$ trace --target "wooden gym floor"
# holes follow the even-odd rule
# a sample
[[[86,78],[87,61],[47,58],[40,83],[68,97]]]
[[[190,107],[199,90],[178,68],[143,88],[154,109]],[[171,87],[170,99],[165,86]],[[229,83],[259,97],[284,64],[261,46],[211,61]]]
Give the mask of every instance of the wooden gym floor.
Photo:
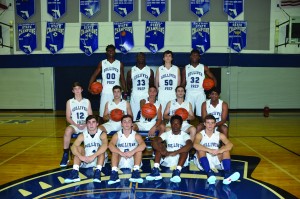
[[[300,134],[299,126],[300,122],[300,112],[285,112],[281,111],[273,112],[271,109],[270,117],[264,118],[262,112],[230,112],[230,127],[229,131],[230,139],[234,145],[232,152],[233,157],[237,156],[248,157],[255,157],[257,160],[257,166],[248,173],[251,178],[269,185],[273,188],[278,188],[290,193],[277,198],[300,198]],[[64,112],[46,111],[5,111],[1,110],[0,115],[0,198],[4,198],[8,195],[1,195],[3,191],[26,179],[36,177],[51,171],[59,171],[59,164],[62,154],[62,138],[66,124]],[[150,154],[153,153],[145,151],[145,157]],[[22,188],[26,191],[26,186]],[[261,198],[265,198],[262,194]],[[26,196],[25,191],[23,195]]]

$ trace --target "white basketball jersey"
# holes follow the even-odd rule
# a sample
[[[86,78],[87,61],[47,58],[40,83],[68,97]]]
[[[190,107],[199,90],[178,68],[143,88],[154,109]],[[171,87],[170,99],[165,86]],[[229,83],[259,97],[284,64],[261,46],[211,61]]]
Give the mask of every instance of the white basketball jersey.
[[[120,68],[121,64],[120,61],[116,60],[112,63],[111,63],[106,59],[102,61],[102,82],[103,88],[102,92],[106,93],[110,93],[112,92],[112,88],[116,85],[119,85],[120,75]]]
[[[157,118],[157,115],[152,119],[151,120],[144,118],[145,117],[141,114],[140,122],[156,122]],[[158,100],[156,100],[154,104],[154,106],[156,107],[157,113],[160,106],[160,104]],[[146,100],[145,104],[148,103],[149,103],[148,97],[147,99],[144,100]]]
[[[204,89],[203,88],[202,84],[205,77],[204,69],[204,65],[202,64],[200,64],[196,67],[192,67],[194,66],[190,65],[191,64],[185,66],[186,74],[186,91],[197,91],[195,92],[202,91],[202,93]]]
[[[178,103],[176,99],[174,100],[172,100],[170,106],[170,115],[174,115],[177,109],[182,108],[186,109],[189,113],[189,102],[185,101],[181,104]]]
[[[84,124],[86,123],[86,119],[88,115],[88,109],[90,102],[88,99],[82,98],[82,100],[81,101],[77,101],[75,98],[71,98],[73,99],[70,99],[70,103],[71,117],[73,121],[77,124]]]
[[[116,143],[117,148],[118,148],[123,152],[131,151],[137,147],[138,147],[138,143],[135,138],[137,132],[132,130],[129,136],[127,137],[124,135],[122,130],[121,130],[117,132],[118,138],[117,145]]]
[[[137,68],[139,67],[134,66],[131,70],[132,86],[132,93],[135,94],[141,94],[141,92],[144,93],[148,93],[149,83],[150,76],[151,74],[150,67],[146,66],[142,69]]]
[[[206,101],[206,106],[207,114],[213,115],[216,119],[216,123],[217,122],[221,121],[222,109],[222,107],[223,101],[219,99],[219,101],[216,107],[215,107],[211,104],[211,100],[210,99]]]
[[[172,66],[170,69],[168,69],[163,65],[159,67],[159,93],[164,93],[167,91],[171,92],[175,94],[175,90],[177,86],[178,78],[178,70],[179,70],[177,66],[173,65]]]
[[[88,132],[88,130],[86,130],[83,132],[84,140],[84,144],[85,152],[86,156],[89,156],[95,153],[102,144],[102,142],[100,138],[100,136],[102,133],[103,132],[99,129],[98,129],[96,134],[92,137]]]
[[[186,145],[186,141],[190,139],[190,135],[183,131],[182,131],[177,135],[173,134],[172,131],[173,130],[170,130],[160,135],[163,141],[166,141],[167,147],[167,151],[175,151],[181,148]]]
[[[200,132],[202,136],[202,141],[201,139],[200,144],[208,148],[213,149],[218,149],[219,147],[220,137],[220,133],[219,131],[215,131],[210,138],[205,132],[205,130],[203,130]]]
[[[127,113],[127,107],[126,109],[127,101],[122,99],[121,100],[117,105],[114,101],[112,101],[108,102],[108,112],[110,113],[112,110],[117,108],[118,109],[122,110],[123,111],[123,115],[126,115]]]

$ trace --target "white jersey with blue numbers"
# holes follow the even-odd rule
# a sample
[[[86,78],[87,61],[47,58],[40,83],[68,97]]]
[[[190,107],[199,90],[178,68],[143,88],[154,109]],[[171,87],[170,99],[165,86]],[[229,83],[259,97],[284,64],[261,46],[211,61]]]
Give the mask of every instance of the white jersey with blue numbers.
[[[140,122],[146,122],[144,123],[149,122],[154,122],[154,124],[157,120],[157,115],[152,119],[151,120],[147,119],[141,114]],[[153,105],[156,107],[157,113],[160,106],[160,104],[158,100],[157,99]],[[150,103],[148,99],[148,97],[145,102],[145,104]]]
[[[207,100],[206,103],[206,108],[207,114],[213,115],[216,119],[216,123],[217,122],[221,121],[222,111],[222,107],[223,101],[219,99],[217,106],[215,107],[211,104],[211,100]]]
[[[176,110],[180,108],[184,108],[185,109],[189,112],[189,102],[185,101],[181,104],[178,103],[176,99],[174,100],[172,100],[170,106],[170,113],[168,114],[173,115],[175,115]]]
[[[148,95],[149,81],[151,73],[150,68],[151,67],[146,66],[142,69],[137,68],[139,67],[134,66],[131,70],[132,86],[132,94],[135,94],[140,95],[144,94]]]
[[[174,151],[175,151],[185,146],[186,145],[186,141],[190,139],[190,135],[183,131],[182,131],[177,135],[173,134],[172,131],[173,130],[170,130],[160,135],[163,141],[166,141],[167,147],[167,151],[171,152]]]
[[[117,132],[118,138],[118,140],[115,146],[123,152],[131,151],[137,147],[138,147],[138,142],[137,142],[135,137],[137,132],[132,130],[128,137],[127,137],[124,135],[122,130],[121,130]]]
[[[200,144],[210,149],[219,149],[220,137],[220,132],[218,131],[214,131],[214,132],[211,136],[210,138],[205,132],[205,130],[203,130],[200,132],[202,136],[201,142],[200,140]]]
[[[86,119],[88,115],[88,108],[90,104],[90,101],[88,99],[84,98],[83,97],[81,101],[77,101],[75,98],[73,98],[68,101],[70,101],[71,119],[77,124],[84,124],[86,123]]]
[[[103,88],[102,92],[105,93],[112,93],[112,89],[115,85],[119,85],[120,75],[121,71],[120,73],[121,64],[120,61],[116,60],[112,63],[111,63],[106,59],[102,61],[102,82]]]
[[[126,109],[127,101],[122,99],[121,100],[117,105],[114,101],[112,101],[108,102],[108,110],[109,114],[113,109],[119,109],[123,111],[123,115],[127,115],[127,107]]]
[[[99,129],[98,129],[96,134],[93,136],[92,137],[86,129],[83,133],[84,139],[85,156],[89,156],[97,152],[97,151],[102,144],[100,137],[102,133],[103,132]]]
[[[204,69],[204,65],[202,64],[198,64],[197,67],[192,67],[194,66],[190,65],[191,64],[185,66],[186,76],[186,91],[189,92],[189,91],[194,92],[202,91],[204,90],[202,85],[205,77]]]
[[[175,95],[175,90],[177,86],[178,78],[178,70],[179,70],[177,66],[173,65],[172,66],[170,69],[168,69],[163,65],[159,67],[159,93],[165,94],[166,92],[170,92]]]

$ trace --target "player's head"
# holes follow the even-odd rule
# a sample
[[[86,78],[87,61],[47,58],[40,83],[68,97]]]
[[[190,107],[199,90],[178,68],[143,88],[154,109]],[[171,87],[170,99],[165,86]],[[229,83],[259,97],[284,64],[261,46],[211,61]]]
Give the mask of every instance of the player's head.
[[[149,97],[151,97],[149,96],[156,97],[158,92],[157,93],[157,88],[156,87],[152,85],[151,87],[150,85],[148,91]]]
[[[132,122],[133,124],[133,117],[130,115],[124,115],[121,119],[121,124],[123,129],[126,130],[131,130],[133,125]]]
[[[180,133],[181,129],[181,128],[183,121],[182,117],[178,115],[173,115],[170,120],[172,131],[172,132],[178,134],[176,133]]]
[[[82,88],[81,84],[78,82],[74,82],[72,85],[72,89],[75,87],[81,87]]]
[[[216,119],[213,115],[209,114],[204,118],[204,121],[205,129],[209,131],[214,131],[214,130],[216,126]]]
[[[204,119],[205,124],[208,120],[214,120],[215,123],[216,121],[216,119],[213,115],[209,114],[207,115],[206,116]]]
[[[220,89],[216,87],[213,87],[213,88],[209,90],[209,96],[212,100],[216,100],[219,99],[220,91]]]
[[[194,54],[198,54],[200,57],[200,51],[196,49],[193,49],[190,54],[190,55]]]
[[[78,94],[82,93],[83,89],[80,83],[78,82],[74,82],[72,85],[72,91],[74,94]]]
[[[122,123],[124,119],[128,118],[132,121],[130,122],[133,122],[133,117],[132,116],[127,114],[128,115],[124,115],[121,119],[121,121]]]
[[[177,86],[175,90],[176,94],[176,97],[179,98],[184,98],[185,94],[185,92],[186,92],[184,87],[180,85],[178,86]]]
[[[140,65],[145,65],[146,61],[146,58],[145,53],[141,52],[140,51],[137,55],[136,60],[137,58],[137,64]]]
[[[195,49],[193,49],[190,54],[190,59],[191,63],[198,63],[200,60],[200,54],[199,50]]]
[[[163,55],[163,59],[164,63],[168,62],[166,63],[172,63],[173,59],[173,52],[169,50],[168,50],[164,52]]]
[[[114,45],[111,44],[107,46],[106,49],[106,55],[108,58],[112,58],[113,59],[115,55],[116,51],[115,53],[115,49],[116,49]]]
[[[116,47],[114,45],[110,44],[111,45],[107,45],[106,50],[106,52],[108,52],[110,48],[111,49],[114,51],[116,50]]]
[[[112,89],[114,98],[117,99],[121,98],[122,90],[121,86],[117,85],[115,85]]]
[[[99,116],[95,115],[89,115],[88,117],[87,115],[86,122],[87,124],[89,120],[90,122],[90,120],[95,119],[98,124],[99,122]]]

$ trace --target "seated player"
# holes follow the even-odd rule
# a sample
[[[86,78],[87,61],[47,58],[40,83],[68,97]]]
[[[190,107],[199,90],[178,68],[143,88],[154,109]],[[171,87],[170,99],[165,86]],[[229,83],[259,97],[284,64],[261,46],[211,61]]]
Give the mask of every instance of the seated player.
[[[106,152],[108,145],[107,134],[99,129],[98,128],[99,123],[98,122],[98,116],[90,115],[86,118],[87,130],[83,131],[83,133],[78,136],[71,148],[72,152],[74,155],[74,160],[73,169],[65,180],[65,183],[77,182],[80,181],[79,174],[79,167],[86,168],[93,167],[97,167],[94,173],[94,177],[93,182],[101,182],[101,170],[105,163],[105,159],[107,155]],[[84,147],[80,145],[84,142]]]
[[[215,130],[216,122],[215,117],[211,115],[207,115],[204,120],[205,129],[199,133],[198,132],[194,141],[194,147],[197,152],[196,154],[196,158],[194,158],[194,162],[200,170],[204,170],[208,176],[207,180],[209,184],[215,184],[216,178],[213,171],[215,169],[224,170],[224,177],[223,184],[229,184],[233,181],[239,180],[240,174],[237,172],[231,175],[231,165],[230,150],[232,149],[233,145],[227,138],[225,135]],[[220,147],[220,140],[224,145]]]
[[[118,174],[118,168],[123,169],[121,168],[126,168],[133,169],[131,178],[128,180],[132,182],[143,183],[143,179],[140,176],[139,170],[141,165],[142,159],[142,153],[146,146],[145,142],[142,138],[136,131],[132,130],[133,119],[131,115],[124,115],[121,120],[122,130],[120,130],[112,136],[111,140],[109,144],[109,148],[112,153],[111,160],[112,172],[108,184],[113,184],[121,181],[120,180]]]
[[[216,126],[218,131],[222,133],[228,138],[228,126],[226,122],[227,121],[228,113],[228,104],[219,98],[220,98],[220,91],[217,87],[213,87],[210,91],[209,89],[209,95],[210,99],[202,103],[201,111],[203,120],[201,121],[204,121],[204,119],[208,114],[213,115],[216,119]],[[205,128],[204,124],[203,123],[199,123],[197,127],[197,132],[199,132]]]
[[[165,110],[164,111],[164,119],[166,119],[170,120],[170,119],[175,113],[178,108],[184,108],[188,111],[189,115],[187,119],[183,121],[181,130],[186,132],[190,134],[191,138],[192,142],[193,141],[196,134],[196,128],[192,125],[187,122],[187,120],[193,120],[195,117],[192,108],[191,103],[184,101],[185,91],[184,87],[180,86],[177,86],[175,90],[176,94],[176,99],[168,102]],[[165,132],[166,131],[170,130],[170,121],[166,126]]]
[[[190,137],[188,134],[181,130],[181,128],[183,121],[181,117],[177,115],[171,116],[171,130],[163,133],[152,141],[153,148],[155,149],[155,163],[151,173],[145,178],[149,181],[162,179],[162,176],[160,175],[159,168],[160,165],[167,167],[171,167],[178,166],[173,171],[172,177],[169,181],[176,183],[181,182],[180,174],[183,167],[188,166],[189,161],[188,160],[189,152],[193,145]],[[165,141],[166,142],[166,146],[162,143]]]
[[[120,86],[117,85],[113,87],[113,91],[114,99],[111,101],[106,102],[103,119],[107,121],[107,120],[109,121],[99,126],[99,128],[103,131],[107,132],[107,134],[109,134],[113,131],[117,131],[121,130],[121,121],[113,121],[110,117],[110,112],[114,109],[119,109],[123,111],[123,115],[130,114],[128,115],[132,115],[132,113],[130,105],[128,101],[122,99],[121,94],[121,90],[122,90]]]

